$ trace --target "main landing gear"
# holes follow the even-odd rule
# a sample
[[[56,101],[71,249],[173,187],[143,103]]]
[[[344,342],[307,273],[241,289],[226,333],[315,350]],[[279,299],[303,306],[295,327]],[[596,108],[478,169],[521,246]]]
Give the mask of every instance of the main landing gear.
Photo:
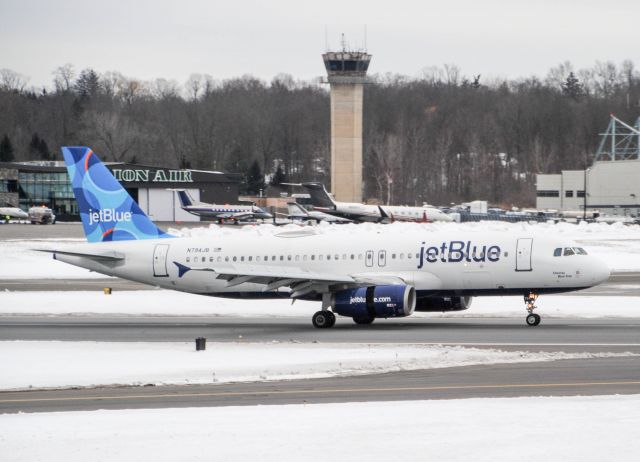
[[[528,314],[526,317],[526,321],[527,325],[532,326],[536,326],[540,325],[541,317],[537,314],[532,311],[536,308],[535,303],[538,297],[538,294],[534,292],[530,292],[529,294],[524,296],[524,300]]]
[[[334,313],[327,310],[322,310],[324,311],[319,311],[314,314],[312,318],[312,322],[314,327],[319,328],[328,328],[333,327],[336,321],[336,317]]]
[[[314,327],[319,328],[330,328],[334,326],[336,321],[336,317],[334,313],[330,309],[332,302],[332,298],[330,293],[327,292],[322,294],[322,310],[315,313],[312,317],[312,323]]]

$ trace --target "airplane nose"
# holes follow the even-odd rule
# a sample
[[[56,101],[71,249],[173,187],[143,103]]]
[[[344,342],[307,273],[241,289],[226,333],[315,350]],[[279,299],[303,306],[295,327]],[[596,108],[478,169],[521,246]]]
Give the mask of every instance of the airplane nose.
[[[594,267],[594,278],[598,284],[606,281],[609,279],[611,271],[607,264],[603,261],[596,259]]]

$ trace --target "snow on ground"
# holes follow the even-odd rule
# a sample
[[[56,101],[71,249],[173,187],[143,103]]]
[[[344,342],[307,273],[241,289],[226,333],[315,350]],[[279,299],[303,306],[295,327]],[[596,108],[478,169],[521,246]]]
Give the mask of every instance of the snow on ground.
[[[624,396],[564,397],[541,397],[296,405],[72,412],[0,415],[0,454],[4,462],[33,460],[104,461],[248,460],[273,461],[322,461],[326,460],[384,462],[392,460],[413,461],[470,461],[479,462],[516,461],[529,462],[548,461],[583,462],[613,460],[622,462],[639,460],[640,442],[637,432],[640,427],[640,395]]]
[[[38,252],[32,249],[58,249],[86,242],[86,239],[56,239],[54,240],[8,240],[0,241],[0,279],[30,279],[35,278],[58,279],[91,278],[102,278],[109,277],[104,275],[58,261],[53,259],[50,253]]]
[[[193,342],[71,342],[49,341],[2,341],[0,345],[0,363],[2,367],[0,378],[0,389],[17,389],[104,385],[185,384],[296,379],[381,373],[395,371],[506,363],[546,361],[635,355],[631,353],[578,353],[506,351],[455,346],[374,344],[326,344],[287,342],[253,343],[209,343],[206,350],[197,352]]]
[[[115,316],[123,315],[146,316],[196,316],[217,317],[222,316],[245,317],[309,317],[320,308],[319,302],[307,301],[296,301],[293,305],[288,298],[261,300],[225,299],[158,289],[135,291],[116,291],[106,296],[100,291],[23,292],[15,291],[0,292],[0,315],[69,315],[80,316],[97,314]],[[640,318],[640,297],[630,296],[616,296],[544,295],[537,300],[538,312],[542,317],[569,318],[592,318],[597,317]],[[446,313],[414,313],[410,318],[499,317],[524,318],[526,312],[521,296],[491,297],[474,297],[471,307],[466,311]],[[338,323],[352,323],[351,319],[338,316]],[[395,322],[390,320],[381,320],[377,322]]]
[[[454,232],[459,230],[492,231],[521,231],[559,236],[565,236],[569,240],[575,240],[588,249],[592,254],[602,257],[614,271],[640,271],[640,225],[625,226],[620,223],[609,224],[603,223],[558,224],[544,223],[529,224],[525,223],[490,222],[466,223],[434,223],[424,224],[399,222],[388,225],[365,224],[330,225],[322,223],[314,228],[318,233],[351,234],[355,231],[377,231],[385,233],[400,234],[409,229],[422,228],[426,234],[438,229]],[[41,239],[37,240],[0,240],[0,279],[35,278],[72,278],[105,277],[95,273],[53,260],[50,254],[37,252],[32,249],[63,249],[69,245],[81,243],[83,239]],[[235,227],[212,225],[208,227],[169,229],[170,233],[180,236],[204,236],[214,238],[235,233],[243,233],[249,236],[277,233],[293,229],[300,229],[299,225],[276,226],[270,225]]]

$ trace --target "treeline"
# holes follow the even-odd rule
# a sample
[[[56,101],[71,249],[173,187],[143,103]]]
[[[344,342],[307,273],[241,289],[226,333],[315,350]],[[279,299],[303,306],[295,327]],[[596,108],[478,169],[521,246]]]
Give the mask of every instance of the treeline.
[[[606,128],[610,112],[633,123],[640,113],[640,73],[629,60],[619,65],[598,62],[593,68],[575,71],[568,62],[550,70],[546,78],[484,81],[481,76],[464,77],[455,66],[427,69],[420,78],[376,74],[365,88],[364,117],[365,197],[398,204],[447,203],[481,198],[502,205],[530,205],[534,203],[535,174],[583,168],[597,149],[598,135]],[[296,81],[290,76],[281,74],[268,83],[250,76],[221,81],[202,75],[192,75],[185,84],[159,79],[148,83],[113,72],[99,74],[88,68],[76,74],[70,64],[56,69],[51,89],[29,88],[26,78],[8,69],[0,70],[0,160],[58,159],[60,145],[90,145],[105,160],[244,173],[246,193],[257,193],[262,181],[330,181],[330,120],[328,87],[317,83]]]

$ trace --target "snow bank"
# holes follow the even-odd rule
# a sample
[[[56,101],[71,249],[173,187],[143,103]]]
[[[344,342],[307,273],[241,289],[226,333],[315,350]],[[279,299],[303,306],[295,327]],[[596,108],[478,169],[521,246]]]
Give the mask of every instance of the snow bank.
[[[349,344],[252,343],[209,343],[205,351],[196,352],[193,343],[173,342],[166,343],[23,341],[0,341],[0,363],[2,367],[0,378],[0,389],[14,389],[125,384],[183,384],[275,380],[327,377],[378,373],[396,371],[488,364],[543,361],[598,357],[629,356],[633,353],[596,353],[528,352],[427,345]]]
[[[4,462],[32,460],[99,461],[154,461],[199,460],[319,461],[325,460],[384,462],[391,460],[414,461],[469,461],[480,462],[557,460],[583,462],[610,460],[635,462],[640,452],[637,430],[640,426],[640,395],[623,396],[514,398],[295,405],[45,413],[0,415],[0,448]]]
[[[305,301],[296,301],[293,305],[289,299],[250,300],[238,300],[204,296],[158,289],[135,291],[117,291],[108,296],[99,291],[26,292],[12,291],[0,292],[0,315],[28,314],[69,315],[81,316],[98,314],[116,316],[196,316],[217,317],[222,316],[245,317],[309,317],[320,308],[319,302]],[[640,296],[615,296],[545,295],[538,299],[538,313],[545,317],[568,318],[600,318],[605,317],[640,318]],[[475,297],[469,310],[449,313],[415,313],[409,318],[504,317],[524,318],[525,313],[524,304],[520,296]],[[350,318],[338,317],[338,322],[352,322]],[[625,284],[626,289],[632,288]]]

